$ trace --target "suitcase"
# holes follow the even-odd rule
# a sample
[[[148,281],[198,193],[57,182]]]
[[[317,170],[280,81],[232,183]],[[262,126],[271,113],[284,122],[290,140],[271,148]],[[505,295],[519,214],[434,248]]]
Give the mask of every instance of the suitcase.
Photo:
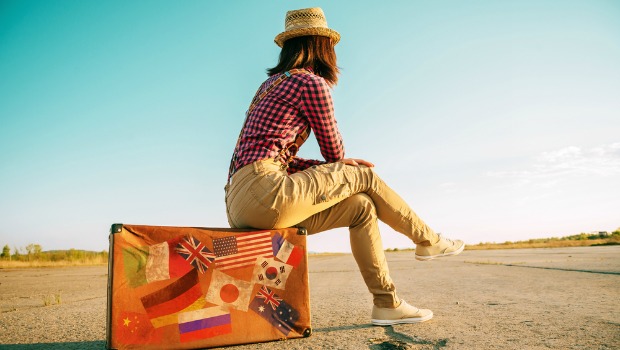
[[[292,228],[273,230],[254,230],[153,226],[115,224],[111,226],[109,262],[106,339],[108,349],[195,349],[305,337],[311,334],[306,241],[305,229]]]

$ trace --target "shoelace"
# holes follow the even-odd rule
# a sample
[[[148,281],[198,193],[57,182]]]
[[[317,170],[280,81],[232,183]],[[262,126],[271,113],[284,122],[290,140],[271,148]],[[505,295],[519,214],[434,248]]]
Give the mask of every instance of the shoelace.
[[[441,232],[440,234],[439,232],[438,235],[440,238],[440,240],[443,240],[448,242],[452,244],[453,246],[456,242],[455,241],[446,237],[442,236]]]

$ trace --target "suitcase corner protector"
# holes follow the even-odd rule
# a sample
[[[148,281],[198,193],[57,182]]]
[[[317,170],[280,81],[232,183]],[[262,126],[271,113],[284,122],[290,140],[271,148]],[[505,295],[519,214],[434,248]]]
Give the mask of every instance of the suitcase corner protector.
[[[302,334],[304,338],[309,337],[312,333],[312,328],[308,327],[310,328],[306,328],[303,332],[303,334]]]
[[[111,225],[110,232],[112,234],[120,233],[122,230],[123,224],[121,223],[116,223]]]
[[[307,231],[305,227],[298,227],[297,232],[298,235],[302,235],[307,236]]]

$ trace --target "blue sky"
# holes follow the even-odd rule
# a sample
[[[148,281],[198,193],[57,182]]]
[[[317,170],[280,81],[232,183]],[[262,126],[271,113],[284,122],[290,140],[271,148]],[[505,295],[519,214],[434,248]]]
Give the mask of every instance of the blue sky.
[[[18,248],[35,242],[47,249],[107,249],[108,227],[115,222],[157,225],[227,227],[222,193],[229,160],[248,104],[257,86],[265,79],[265,69],[275,65],[279,51],[272,39],[283,29],[286,10],[319,6],[326,12],[328,24],[343,35],[336,49],[342,73],[334,94],[336,113],[349,157],[365,158],[375,163],[377,172],[410,203],[414,210],[436,230],[472,243],[568,235],[596,230],[614,230],[620,226],[620,3],[616,1],[404,1],[377,2],[295,1],[179,1],[1,1],[0,9],[0,244]],[[310,251],[349,251],[347,230],[335,230],[308,238]],[[412,247],[410,241],[382,225],[384,247]],[[300,156],[321,158],[313,138],[301,149]]]

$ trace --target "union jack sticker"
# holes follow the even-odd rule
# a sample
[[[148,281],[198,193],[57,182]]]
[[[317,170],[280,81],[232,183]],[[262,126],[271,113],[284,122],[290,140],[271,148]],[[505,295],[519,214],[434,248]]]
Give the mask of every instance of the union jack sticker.
[[[200,273],[205,273],[211,263],[215,260],[215,255],[202,243],[197,239],[190,235],[188,235],[182,239],[174,250],[193,266],[198,269]]]
[[[256,295],[257,298],[264,300],[264,304],[267,304],[271,306],[274,311],[279,306],[282,299],[272,291],[265,286],[262,286],[258,293]]]

